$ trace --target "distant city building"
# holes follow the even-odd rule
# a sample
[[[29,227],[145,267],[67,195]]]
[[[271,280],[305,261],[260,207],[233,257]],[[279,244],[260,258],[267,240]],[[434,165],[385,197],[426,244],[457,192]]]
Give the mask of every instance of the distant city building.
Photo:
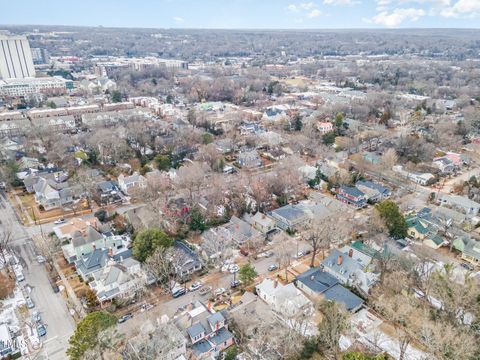
[[[35,72],[34,65],[30,48],[27,38],[24,36],[18,36],[0,35],[0,79],[21,79],[29,77],[35,77]]]
[[[139,71],[158,68],[163,68],[171,70],[182,69],[188,69],[188,63],[182,60],[166,59],[162,59],[154,57],[147,57],[143,58],[116,58],[111,61],[100,61],[95,64],[95,74],[99,76],[110,77],[118,70],[132,70]]]
[[[38,93],[50,95],[60,95],[66,93],[68,90],[73,89],[73,81],[64,79],[60,77],[47,77],[39,78],[29,77],[31,78],[5,79],[0,81],[0,96],[20,97]]]
[[[47,50],[43,48],[31,48],[32,57],[34,65],[35,64],[45,64],[49,62],[49,56]]]

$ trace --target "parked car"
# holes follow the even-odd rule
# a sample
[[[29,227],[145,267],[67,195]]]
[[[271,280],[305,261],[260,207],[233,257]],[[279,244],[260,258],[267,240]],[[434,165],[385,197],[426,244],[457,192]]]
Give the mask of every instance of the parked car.
[[[155,306],[149,303],[145,303],[147,304],[142,304],[140,308],[141,313],[142,312],[147,311],[154,307]]]
[[[133,317],[133,314],[132,313],[128,313],[119,318],[117,322],[120,324],[120,323],[124,323],[125,322],[129,319]]]
[[[25,280],[25,278],[22,272],[20,271],[15,271],[15,275],[17,283],[18,282],[20,282]]]
[[[55,221],[54,220],[54,224],[61,224],[65,223],[65,219],[59,219]]]
[[[233,273],[231,274],[238,272],[240,268],[237,264],[232,264],[229,268],[230,273]]]
[[[303,251],[299,251],[296,255],[296,257],[297,259],[301,258],[305,255]]]
[[[270,271],[274,271],[278,269],[278,265],[276,264],[271,264],[270,266],[269,264],[268,271],[272,272]]]
[[[177,298],[181,296],[186,294],[186,292],[187,292],[185,288],[177,288],[172,291],[172,294],[173,298]]]
[[[194,291],[199,289],[204,285],[200,282],[196,282],[194,283],[189,287],[189,291]]]
[[[41,321],[41,316],[39,312],[37,311],[33,311],[32,316],[33,321],[37,323],[40,323]]]
[[[230,284],[231,289],[232,288],[235,288],[241,285],[243,283],[239,280],[232,280]]]
[[[274,252],[270,250],[270,251],[265,252],[265,257],[268,258],[272,257],[274,254]]]
[[[46,260],[44,256],[40,255],[38,255],[37,258],[36,257],[38,263],[41,264],[45,262]]]
[[[33,301],[30,297],[26,297],[26,304],[29,309],[31,309],[35,307],[35,305]]]
[[[210,286],[206,286],[208,287],[203,287],[199,292],[200,295],[203,296],[207,294],[212,291],[212,287]]]
[[[474,271],[474,266],[469,263],[464,262],[463,261],[460,265],[464,268],[468,270],[469,271]]]
[[[242,247],[241,249],[240,247],[240,252],[242,255],[247,256],[249,255],[249,252],[247,248]]]
[[[46,327],[44,324],[39,324],[37,327],[37,332],[39,337],[45,336],[47,332]]]
[[[224,288],[218,288],[214,291],[214,295],[216,296],[223,295],[221,294],[225,293],[226,289]]]

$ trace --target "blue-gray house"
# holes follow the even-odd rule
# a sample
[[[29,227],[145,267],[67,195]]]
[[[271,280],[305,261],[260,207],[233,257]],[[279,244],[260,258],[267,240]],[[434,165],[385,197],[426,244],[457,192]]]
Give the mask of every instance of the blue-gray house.
[[[363,300],[359,297],[341,285],[335,277],[321,270],[318,266],[317,268],[313,268],[296,277],[295,281],[295,285],[309,296],[322,295],[325,299],[339,303],[344,305],[347,310],[353,312],[357,311],[363,305]]]

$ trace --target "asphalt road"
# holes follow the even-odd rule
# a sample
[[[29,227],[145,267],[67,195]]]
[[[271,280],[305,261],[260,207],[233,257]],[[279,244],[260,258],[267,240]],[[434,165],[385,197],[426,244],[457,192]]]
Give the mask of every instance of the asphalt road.
[[[35,304],[34,310],[38,310],[41,314],[42,320],[47,325],[47,335],[42,338],[42,347],[35,359],[42,359],[63,360],[67,358],[65,352],[68,345],[68,339],[74,331],[75,327],[74,321],[69,313],[65,303],[60,294],[55,294],[50,284],[45,266],[37,263],[35,248],[30,236],[41,232],[39,227],[25,228],[19,221],[13,209],[6,199],[4,194],[0,195],[0,231],[11,231],[11,247],[19,258],[21,263],[24,268],[24,275],[26,280],[21,283],[23,287],[32,289],[30,295]]]

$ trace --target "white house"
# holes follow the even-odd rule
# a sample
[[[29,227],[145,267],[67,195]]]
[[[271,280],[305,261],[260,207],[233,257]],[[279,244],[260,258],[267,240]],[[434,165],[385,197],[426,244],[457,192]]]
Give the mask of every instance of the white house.
[[[257,295],[270,306],[275,315],[293,329],[305,335],[316,335],[316,330],[315,323],[311,321],[315,313],[313,303],[292,283],[285,285],[281,284],[277,280],[273,280],[266,278],[264,281],[256,286]]]
[[[146,181],[145,177],[136,172],[129,176],[126,176],[122,174],[118,177],[118,182],[119,186],[123,193],[127,195],[131,195],[132,191],[136,188],[144,188],[146,185]]]
[[[333,124],[330,122],[320,122],[317,124],[317,128],[322,135],[326,134],[333,131]]]

